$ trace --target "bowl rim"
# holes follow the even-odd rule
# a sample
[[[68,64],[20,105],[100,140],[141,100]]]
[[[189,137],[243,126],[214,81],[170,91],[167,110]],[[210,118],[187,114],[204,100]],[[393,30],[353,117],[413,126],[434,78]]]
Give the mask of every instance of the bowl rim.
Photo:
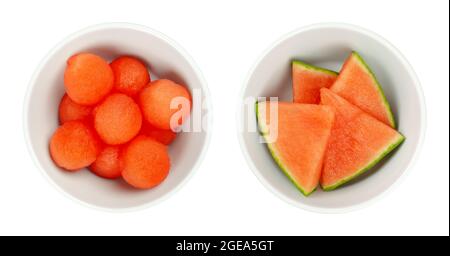
[[[301,27],[285,34],[269,45],[256,60],[248,73],[240,92],[237,104],[237,110],[236,114],[237,134],[241,150],[248,165],[253,173],[264,187],[270,191],[281,200],[286,202],[295,207],[312,212],[323,214],[342,214],[363,209],[367,207],[381,199],[398,187],[405,179],[417,161],[423,147],[427,126],[427,115],[425,99],[419,78],[409,62],[401,52],[391,43],[383,37],[372,31],[362,27],[353,24],[338,22],[328,22],[324,23],[316,23]],[[406,167],[392,185],[377,195],[369,199],[354,205],[343,207],[335,207],[331,208],[312,206],[289,198],[280,192],[265,179],[253,162],[245,145],[244,138],[245,131],[241,131],[241,127],[243,127],[244,117],[242,109],[242,102],[248,85],[256,69],[264,58],[275,48],[283,42],[297,35],[311,30],[330,29],[344,29],[359,33],[366,36],[379,43],[390,50],[406,69],[413,82],[413,87],[418,95],[419,99],[419,105],[421,117],[420,122],[420,132],[418,141],[414,148],[414,152],[409,160]]]
[[[23,105],[23,125],[24,137],[28,152],[34,163],[46,180],[57,190],[68,198],[86,207],[97,210],[115,213],[126,213],[145,209],[160,203],[172,196],[182,188],[193,176],[200,166],[204,159],[210,144],[213,125],[213,111],[210,92],[206,81],[202,73],[197,64],[184,48],[172,39],[161,32],[146,26],[133,23],[121,22],[108,22],[88,26],[68,35],[51,48],[46,55],[42,58],[31,77],[27,87]],[[36,83],[36,80],[51,57],[64,46],[82,35],[111,28],[115,29],[119,28],[136,30],[140,32],[147,33],[160,39],[175,49],[189,64],[194,71],[195,75],[199,80],[205,99],[203,103],[206,111],[208,112],[205,132],[206,136],[200,152],[192,168],[188,170],[189,174],[178,184],[169,190],[169,191],[153,201],[134,206],[119,208],[100,206],[80,199],[67,192],[49,176],[39,160],[31,144],[28,119],[30,98]]]

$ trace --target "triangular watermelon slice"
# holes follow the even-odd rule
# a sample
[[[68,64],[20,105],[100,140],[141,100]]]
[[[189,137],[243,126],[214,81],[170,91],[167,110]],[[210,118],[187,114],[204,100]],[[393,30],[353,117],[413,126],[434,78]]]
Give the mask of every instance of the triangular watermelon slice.
[[[303,61],[294,60],[292,63],[292,74],[293,96],[293,101],[297,103],[316,104],[320,103],[320,89],[324,87],[329,89],[333,84],[338,76],[338,73],[330,70],[318,67],[302,62]]]
[[[335,120],[326,154],[325,153],[324,164],[320,183],[323,189],[327,191],[333,190],[367,171],[404,141],[404,137],[398,132],[389,126],[381,122],[358,108],[328,89],[321,89],[321,104],[331,106],[335,111]]]
[[[319,183],[321,172],[324,154],[326,150],[334,119],[334,112],[331,107],[317,105],[277,102],[260,102],[256,104],[256,112],[260,131],[267,142],[267,145],[274,159],[281,169],[302,193],[307,196],[314,192]],[[273,108],[272,115],[278,113],[277,119],[270,115]]]
[[[374,117],[388,125],[395,128],[395,121],[389,104],[384,94],[381,86],[377,80],[374,74],[360,55],[356,52],[352,52],[350,56],[346,61],[335,83],[331,86],[331,90]]]

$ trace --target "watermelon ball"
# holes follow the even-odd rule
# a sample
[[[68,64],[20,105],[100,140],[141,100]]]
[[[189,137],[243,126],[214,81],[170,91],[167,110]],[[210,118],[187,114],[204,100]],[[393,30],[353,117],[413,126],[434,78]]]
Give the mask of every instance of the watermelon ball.
[[[123,144],[129,141],[137,135],[141,129],[142,119],[142,115],[138,105],[134,101],[132,98],[124,94],[116,93],[109,96],[99,105],[98,105],[94,111],[94,123],[95,129],[100,137],[106,144],[115,145]]]
[[[88,53],[83,53],[72,56],[68,61],[64,76],[64,82],[66,91],[70,98],[75,102],[82,105],[94,105],[100,101],[112,90],[114,82],[114,77],[112,69],[106,61],[100,57],[96,55]]]
[[[172,131],[182,124],[182,120],[188,117],[191,106],[191,99],[189,91],[185,87],[167,79],[162,79],[151,82],[146,88],[142,90],[139,96],[140,105],[145,119],[156,128],[168,130],[172,128]],[[184,97],[189,103],[189,109],[181,109],[181,105],[174,109],[171,109],[171,101],[179,97]],[[182,118],[176,121],[175,126],[177,127],[171,127],[171,119],[174,114],[181,110],[182,112]]]
[[[114,60],[110,65],[114,74],[114,89],[118,92],[126,94],[130,96],[134,96],[135,95],[150,82],[150,76],[146,66],[139,60],[135,58],[126,56],[122,56]]]
[[[94,162],[100,151],[100,143],[93,130],[81,121],[68,121],[59,127],[52,136],[50,142],[50,153],[52,158],[56,165],[70,171],[75,171],[88,166]]]
[[[140,135],[130,142],[121,155],[122,176],[127,183],[136,188],[141,189],[149,189],[155,187],[165,180],[168,175],[170,167],[170,161],[166,145],[162,144],[151,138],[143,135]]]
[[[59,109],[59,120],[61,124],[65,123],[69,121],[84,120],[89,117],[92,111],[92,107],[88,106],[81,105],[76,103],[72,100],[68,96],[66,93],[62,98],[60,102]]]
[[[121,177],[121,170],[119,160],[120,150],[120,146],[107,146],[103,148],[103,149],[89,168],[93,173],[101,177],[108,179],[115,179]]]
[[[172,143],[178,134],[176,133],[171,130],[165,130],[157,128],[144,121],[141,130],[141,134],[146,135],[154,139],[163,144],[168,145]]]

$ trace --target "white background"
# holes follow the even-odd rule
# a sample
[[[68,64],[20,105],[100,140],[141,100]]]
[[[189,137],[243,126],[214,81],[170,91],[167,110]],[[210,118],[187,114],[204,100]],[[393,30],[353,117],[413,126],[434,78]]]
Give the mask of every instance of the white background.
[[[148,235],[320,235],[324,234],[381,235],[449,235],[449,1],[383,1],[324,1],[303,0],[289,1],[161,1],[42,1],[0,1],[0,115],[1,119],[0,148],[0,234],[95,235],[99,234]],[[280,200],[260,184],[248,167],[240,151],[236,134],[235,115],[238,96],[249,69],[260,54],[275,40],[294,29],[313,23],[331,21],[353,23],[378,33],[396,45],[412,64],[422,83],[428,108],[428,132],[422,153],[415,167],[400,186],[386,197],[365,209],[346,214],[326,215],[307,212],[293,207]],[[177,194],[160,204],[142,211],[120,214],[103,212],[84,207],[70,200],[56,190],[44,179],[29,157],[23,137],[22,120],[23,99],[29,79],[43,56],[58,42],[71,33],[90,25],[112,21],[130,22],[146,25],[164,33],[178,42],[191,54],[203,72],[211,90],[214,113],[213,137],[206,158],[195,175]]]

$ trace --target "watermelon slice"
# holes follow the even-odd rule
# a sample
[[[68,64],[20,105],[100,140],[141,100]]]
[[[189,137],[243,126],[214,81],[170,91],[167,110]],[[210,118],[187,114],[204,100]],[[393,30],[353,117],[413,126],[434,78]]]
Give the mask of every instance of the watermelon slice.
[[[321,104],[333,107],[335,111],[335,120],[326,154],[325,153],[324,164],[320,183],[323,189],[327,191],[333,190],[344,184],[367,171],[399,145],[406,139],[397,131],[368,114],[364,112],[330,90],[325,88],[321,90]]]
[[[256,104],[256,113],[260,130],[274,159],[281,169],[302,193],[307,196],[314,192],[319,183],[321,172],[324,154],[326,150],[334,120],[334,112],[331,107],[317,105],[275,102],[260,102]],[[271,109],[277,109],[278,114],[277,118],[271,118]]]
[[[329,88],[332,86],[339,74],[333,71],[313,66],[303,62],[296,60],[292,61],[292,74],[293,96],[294,102],[298,103],[317,104],[320,102],[320,90],[322,87]]]
[[[344,65],[335,83],[332,85],[331,90],[374,117],[388,125],[395,128],[395,121],[389,104],[385,97],[381,86],[377,80],[374,74],[362,58],[357,52],[353,52],[347,60]]]

